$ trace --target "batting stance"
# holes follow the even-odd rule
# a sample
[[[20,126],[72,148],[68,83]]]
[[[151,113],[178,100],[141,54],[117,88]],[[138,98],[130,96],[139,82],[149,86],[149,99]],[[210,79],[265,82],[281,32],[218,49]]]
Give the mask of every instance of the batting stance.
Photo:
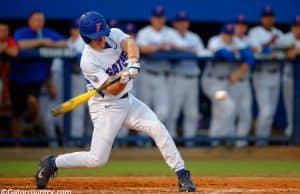
[[[173,141],[167,130],[152,111],[147,106],[132,95],[128,93],[132,87],[132,80],[138,73],[140,69],[139,56],[139,51],[132,38],[117,28],[109,28],[103,16],[97,12],[86,12],[81,16],[79,26],[81,35],[83,39],[87,44],[83,51],[80,65],[84,76],[88,82],[88,89],[98,88],[110,79],[110,77],[121,73],[121,79],[98,94],[90,99],[88,103],[90,114],[94,127],[90,150],[88,151],[70,153],[57,156],[49,156],[42,158],[40,165],[35,177],[38,188],[45,188],[50,177],[54,175],[58,168],[89,167],[95,167],[104,165],[107,161],[110,153],[113,142],[120,129],[124,127],[144,132],[152,137],[162,154],[167,163],[176,173],[178,177],[180,191],[195,191],[196,189],[190,178],[190,172],[184,168],[184,162]]]

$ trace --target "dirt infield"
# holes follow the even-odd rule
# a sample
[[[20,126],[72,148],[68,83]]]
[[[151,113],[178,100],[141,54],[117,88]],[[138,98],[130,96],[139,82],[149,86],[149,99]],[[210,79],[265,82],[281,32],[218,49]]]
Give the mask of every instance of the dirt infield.
[[[48,189],[55,190],[68,190],[72,192],[72,194],[77,193],[84,193],[93,194],[95,193],[112,194],[143,193],[141,194],[156,193],[154,194],[163,193],[178,193],[177,188],[177,182],[176,177],[146,177],[141,176],[137,177],[132,176],[126,177],[117,176],[119,177],[58,177],[50,181]],[[193,177],[194,181],[198,187],[197,193],[274,193],[300,193],[300,178],[253,178],[231,177]],[[0,178],[0,189],[23,189],[28,190],[35,189],[34,178]]]

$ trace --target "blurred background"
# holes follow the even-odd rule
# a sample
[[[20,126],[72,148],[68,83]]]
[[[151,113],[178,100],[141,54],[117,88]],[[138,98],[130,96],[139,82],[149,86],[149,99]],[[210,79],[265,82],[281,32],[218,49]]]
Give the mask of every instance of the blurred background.
[[[224,1],[214,0],[189,0],[181,1],[163,0],[159,1],[113,0],[107,2],[92,0],[87,1],[73,0],[26,0],[3,0],[0,11],[0,146],[31,146],[56,148],[61,147],[88,147],[93,127],[91,123],[87,106],[83,105],[61,117],[52,117],[50,113],[51,108],[70,98],[86,91],[86,82],[80,71],[80,57],[84,44],[78,31],[78,19],[82,13],[92,10],[102,13],[111,27],[119,28],[134,37],[141,49],[143,70],[140,77],[135,80],[134,94],[151,107],[168,128],[177,145],[188,147],[207,146],[224,146],[235,147],[279,145],[300,145],[300,1],[294,0],[253,0],[249,1],[229,0]],[[138,134],[127,129],[122,129],[115,142],[114,147],[152,147],[154,143],[143,134]],[[162,31],[167,29],[176,32],[180,40],[173,39]],[[179,49],[180,41],[185,45],[185,49]],[[146,50],[144,46],[151,46],[151,51]],[[238,74],[246,69],[243,75]]]

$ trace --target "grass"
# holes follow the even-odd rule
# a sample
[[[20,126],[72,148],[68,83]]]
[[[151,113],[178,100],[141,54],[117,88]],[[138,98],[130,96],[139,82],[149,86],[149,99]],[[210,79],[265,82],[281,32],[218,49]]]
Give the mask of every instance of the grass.
[[[300,161],[223,161],[217,161],[190,161],[186,162],[187,169],[190,169],[193,175],[208,176],[248,176],[252,177],[256,176],[273,177],[273,176],[280,177],[300,177]],[[163,161],[109,161],[109,163],[103,167],[90,169],[81,168],[69,169],[59,169],[59,176],[108,176],[119,175],[123,176],[130,175],[147,175],[151,176],[160,175],[173,175],[173,173]],[[10,177],[21,176],[33,176],[37,168],[38,162],[36,161],[0,161],[0,176]]]

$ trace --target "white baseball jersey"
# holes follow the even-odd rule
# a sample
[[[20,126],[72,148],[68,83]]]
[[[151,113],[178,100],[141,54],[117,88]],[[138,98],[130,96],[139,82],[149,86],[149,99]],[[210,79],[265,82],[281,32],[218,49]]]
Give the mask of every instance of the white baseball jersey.
[[[247,45],[240,41],[239,41],[234,37],[232,42],[229,44],[224,43],[224,42],[221,35],[218,35],[211,37],[208,42],[208,49],[214,52],[218,51],[220,49],[227,49],[234,52],[235,51],[245,48],[246,46]],[[227,76],[234,70],[235,70],[240,63],[236,62],[225,62],[221,61],[223,62],[214,62],[212,67],[211,68],[209,64],[207,68],[205,69],[209,70],[210,68],[210,73],[211,73],[215,76]]]
[[[184,47],[188,48],[187,49],[196,53],[200,53],[204,48],[204,47],[203,43],[201,39],[197,34],[190,31],[188,31],[182,36],[176,32],[177,33],[179,38],[181,38],[182,42],[184,43]],[[182,60],[173,67],[172,65],[171,71],[177,73],[175,74],[188,75],[198,75],[200,72],[198,65],[196,60],[192,59],[194,60]]]
[[[137,35],[136,42],[138,45],[143,46],[150,45],[157,46],[163,43],[176,45],[181,46],[185,45],[184,44],[178,36],[174,29],[170,28],[171,27],[164,26],[160,31],[156,31],[150,26],[146,26],[139,31]],[[151,60],[151,61],[146,60],[145,59],[143,68],[146,70],[150,70],[159,72],[168,71],[170,67],[170,64],[164,60],[154,60],[156,61]]]
[[[296,38],[293,33],[294,32],[290,32],[284,35],[284,40],[287,47],[295,46],[296,48],[300,48],[300,39],[296,39]]]
[[[268,30],[261,26],[259,26],[252,28],[249,32],[249,42],[251,46],[257,49],[261,52],[262,50],[262,45],[270,41],[273,35],[277,35],[278,37],[276,41],[272,44],[270,46],[271,50],[272,49],[276,47],[279,47],[285,44],[283,37],[283,33],[278,29],[274,27],[270,30]]]
[[[89,84],[86,86],[89,88],[93,87],[94,88],[98,88],[111,76],[115,76],[127,66],[126,62],[127,60],[127,55],[121,48],[121,41],[125,38],[130,36],[126,34],[120,30],[116,28],[112,28],[110,34],[106,38],[106,48],[98,51],[94,49],[88,45],[86,45],[83,51],[80,64],[84,77],[88,80]],[[103,92],[103,94],[98,94],[96,97],[97,99],[102,100],[117,99],[132,89],[132,80],[130,80],[122,92],[116,96]]]
[[[241,37],[235,36],[235,39],[241,43],[238,44],[242,44],[246,46],[246,47],[250,46],[250,41],[248,36],[246,35],[245,35]]]
[[[85,46],[85,42],[83,40],[80,35],[74,40],[73,41],[70,37],[67,41],[68,48],[78,53],[81,53],[83,50]]]

